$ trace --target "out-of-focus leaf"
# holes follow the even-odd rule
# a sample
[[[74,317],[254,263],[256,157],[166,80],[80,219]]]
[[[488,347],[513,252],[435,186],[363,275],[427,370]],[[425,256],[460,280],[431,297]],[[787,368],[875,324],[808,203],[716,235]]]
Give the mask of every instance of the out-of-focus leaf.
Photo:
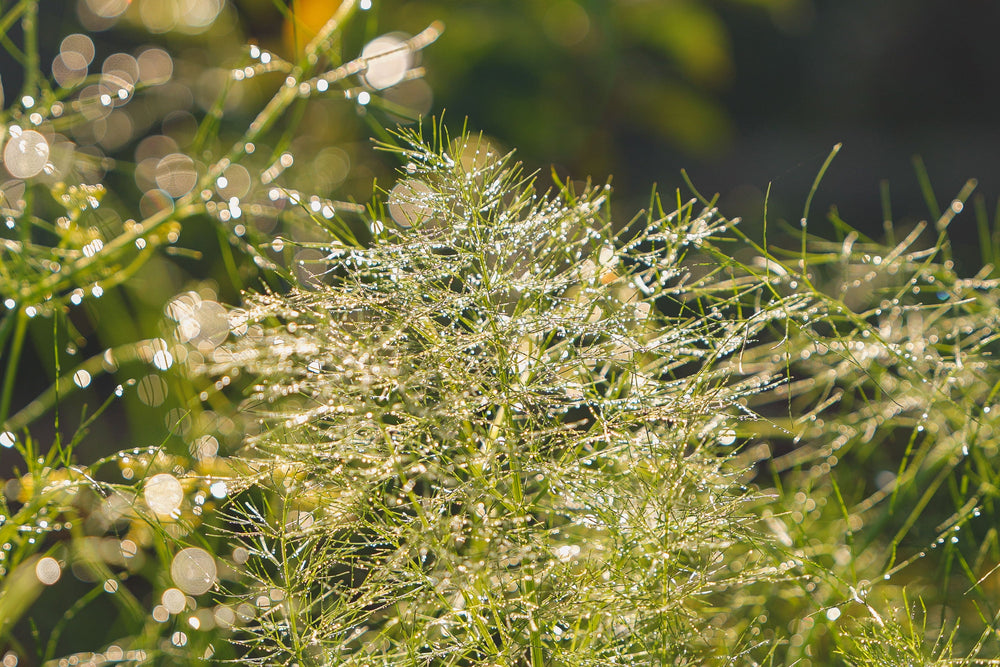
[[[686,2],[643,2],[639,3],[624,3],[620,5],[620,16],[623,23],[636,40],[661,51],[675,61],[685,77],[701,85],[717,86],[726,82],[732,73],[732,59],[729,39],[726,29],[718,15],[700,3]]]

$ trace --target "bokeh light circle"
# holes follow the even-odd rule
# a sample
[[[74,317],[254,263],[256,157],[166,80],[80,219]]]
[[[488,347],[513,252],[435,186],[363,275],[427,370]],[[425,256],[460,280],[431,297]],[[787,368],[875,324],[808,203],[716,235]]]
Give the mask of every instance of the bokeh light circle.
[[[190,595],[200,595],[210,590],[215,582],[217,574],[217,568],[213,557],[206,550],[196,547],[189,547],[178,552],[172,560],[170,570],[172,578],[177,588]]]

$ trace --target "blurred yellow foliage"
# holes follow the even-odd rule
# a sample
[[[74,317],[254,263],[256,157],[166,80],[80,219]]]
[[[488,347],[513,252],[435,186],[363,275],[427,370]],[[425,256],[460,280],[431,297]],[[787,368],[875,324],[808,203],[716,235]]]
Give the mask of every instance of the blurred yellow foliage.
[[[305,47],[312,38],[316,36],[328,20],[333,16],[340,4],[339,0],[293,0],[291,7],[291,12],[286,15],[282,32],[283,41],[288,53],[297,57],[301,56]]]

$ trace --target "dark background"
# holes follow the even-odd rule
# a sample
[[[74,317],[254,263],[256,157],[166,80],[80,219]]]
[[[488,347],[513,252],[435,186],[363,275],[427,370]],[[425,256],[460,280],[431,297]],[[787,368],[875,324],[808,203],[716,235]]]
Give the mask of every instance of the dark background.
[[[1000,23],[1000,4],[983,0],[532,0],[377,0],[344,56],[372,35],[397,30],[415,34],[433,20],[444,21],[445,34],[422,55],[433,99],[429,114],[445,113],[449,125],[484,131],[502,146],[515,149],[528,165],[546,172],[551,164],[564,177],[602,181],[612,176],[622,212],[644,205],[653,182],[668,192],[683,184],[678,171],[685,168],[701,191],[721,193],[723,212],[756,225],[763,213],[763,194],[771,183],[770,219],[798,221],[810,184],[834,143],[844,144],[815,201],[810,228],[822,233],[821,219],[833,203],[847,222],[876,236],[882,233],[879,182],[890,182],[894,217],[903,227],[929,215],[911,165],[914,156],[922,157],[939,200],[948,202],[968,178],[976,177],[992,211],[1000,186],[996,164],[1000,128],[996,120],[1000,63],[995,36]],[[307,33],[339,4],[333,0],[230,0],[209,35],[150,35],[134,17],[92,35],[100,56],[143,43],[159,43],[173,52],[198,48],[213,54],[232,53],[250,41],[291,56],[289,10],[299,10]],[[55,54],[62,36],[81,29],[71,0],[43,0],[42,46]],[[5,54],[0,69],[9,103],[20,86],[20,67]],[[953,231],[957,243],[973,243],[974,223],[960,220]],[[205,47],[206,36],[221,42]]]
[[[980,1],[888,0],[777,0],[772,2],[580,1],[591,22],[586,37],[567,47],[547,38],[545,2],[413,2],[382,15],[384,24],[416,30],[421,18],[442,17],[449,29],[426,54],[427,77],[435,93],[435,111],[446,109],[452,122],[465,117],[538,168],[552,163],[573,178],[613,179],[622,211],[644,205],[652,182],[668,191],[683,184],[678,171],[684,167],[700,190],[721,193],[724,214],[743,217],[751,226],[762,218],[763,193],[771,183],[770,220],[797,220],[814,177],[834,144],[844,143],[815,200],[810,228],[824,234],[822,218],[834,203],[847,223],[876,236],[883,234],[879,183],[889,181],[895,222],[903,228],[929,215],[915,175],[912,158],[922,157],[939,201],[947,204],[968,178],[976,177],[992,211],[1000,188],[997,154],[1000,143],[997,109],[1000,62],[995,35],[1000,23],[1000,4]],[[954,223],[951,231],[955,244],[973,244],[976,224],[968,214]],[[973,248],[958,253],[974,263],[978,259]],[[703,23],[715,29],[694,30]]]

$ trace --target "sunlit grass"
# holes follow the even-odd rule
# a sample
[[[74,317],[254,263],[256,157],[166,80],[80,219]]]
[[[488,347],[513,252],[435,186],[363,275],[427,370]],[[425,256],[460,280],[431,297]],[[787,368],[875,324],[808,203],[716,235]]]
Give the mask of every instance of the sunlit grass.
[[[991,664],[997,657],[997,425],[998,229],[972,181],[943,206],[918,168],[931,221],[895,230],[885,190],[885,241],[865,237],[832,214],[837,241],[810,235],[811,200],[836,150],[818,174],[795,236],[753,240],[698,193],[658,195],[631,221],[611,219],[608,187],[562,185],[547,193],[488,140],[426,122],[423,130],[380,135],[400,174],[365,206],[335,194],[350,161],[338,146],[296,143],[297,118],[330,93],[367,119],[371,108],[406,116],[380,92],[420,72],[411,56],[437,38],[438,23],[412,38],[390,37],[340,58],[333,48],[360,7],[345,1],[294,63],[253,44],[233,62],[183,147],[170,136],[143,137],[131,103],[162,93],[176,62],[161,48],[108,57],[100,75],[88,73],[95,45],[82,32],[63,41],[49,78],[37,58],[38,2],[19,0],[3,11],[0,29],[22,22],[26,90],[6,108],[0,266],[0,424],[4,482],[0,505],[0,634],[4,664],[186,664],[199,659],[273,665]],[[977,218],[984,268],[961,276],[951,256],[949,229],[958,216]],[[212,278],[177,286],[175,260],[196,263],[211,249],[223,268]],[[86,4],[89,20],[161,20],[155,13],[125,14],[128,3]],[[242,93],[261,102],[238,128],[226,116]],[[131,323],[129,301],[149,299],[161,321]],[[176,29],[193,35],[209,28],[191,15]],[[197,230],[211,230],[203,247],[183,244]],[[126,418],[139,436],[121,436]]]

